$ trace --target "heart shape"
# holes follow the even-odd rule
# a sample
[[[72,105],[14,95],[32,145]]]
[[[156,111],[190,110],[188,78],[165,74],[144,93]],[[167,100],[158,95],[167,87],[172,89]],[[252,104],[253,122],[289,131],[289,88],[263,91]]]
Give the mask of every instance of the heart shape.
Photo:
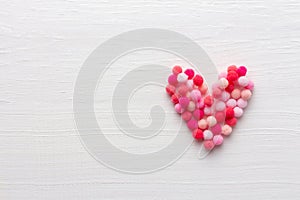
[[[227,136],[232,133],[232,129],[237,123],[238,119],[242,116],[247,105],[251,97],[254,86],[253,82],[246,77],[247,72],[247,68],[243,66],[237,67],[234,64],[228,67],[227,72],[220,73],[218,80],[212,87],[212,94],[208,94],[208,88],[203,78],[200,74],[195,74],[194,69],[186,69],[184,72],[181,66],[173,66],[172,73],[168,78],[168,84],[166,87],[166,91],[170,96],[175,108],[176,112],[180,114],[183,120],[187,122],[187,126],[192,132],[195,140],[204,140],[204,146],[207,150],[211,150],[216,146],[223,144],[223,136]]]

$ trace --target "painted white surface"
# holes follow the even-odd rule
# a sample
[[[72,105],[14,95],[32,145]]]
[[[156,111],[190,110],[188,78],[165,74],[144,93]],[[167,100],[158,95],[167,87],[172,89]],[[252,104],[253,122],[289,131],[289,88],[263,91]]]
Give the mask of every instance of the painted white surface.
[[[176,1],[170,0],[163,2],[150,0],[142,2],[132,1],[128,2],[55,0],[50,1],[34,0],[14,1],[1,1],[0,14],[0,199],[31,199],[202,199],[300,199],[300,148],[299,143],[300,91],[299,87],[300,75],[299,59],[300,51],[300,2],[295,0],[255,1],[220,0],[194,1]],[[143,27],[154,28],[164,28],[180,32],[191,38],[204,48],[220,70],[233,63],[247,65],[250,70],[250,75],[256,84],[256,91],[245,118],[241,121],[230,139],[226,140],[223,147],[215,151],[203,161],[196,158],[200,146],[195,144],[173,165],[159,172],[143,175],[131,175],[119,173],[105,167],[93,159],[82,146],[76,132],[72,112],[72,101],[73,87],[80,67],[91,51],[104,41],[121,32]],[[111,128],[107,133],[115,144],[133,151],[139,148],[139,143],[127,140],[117,128]],[[168,135],[160,135],[155,141],[145,145],[145,150],[154,150],[161,147],[172,138],[173,128]],[[139,97],[135,104],[142,106],[143,98]],[[162,58],[160,62],[173,62]],[[145,120],[142,125],[148,124]]]

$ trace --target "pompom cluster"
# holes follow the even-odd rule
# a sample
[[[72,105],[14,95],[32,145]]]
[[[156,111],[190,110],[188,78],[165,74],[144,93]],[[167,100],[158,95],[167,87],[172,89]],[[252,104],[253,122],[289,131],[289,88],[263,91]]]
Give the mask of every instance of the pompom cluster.
[[[189,69],[183,70],[181,66],[175,66],[172,70],[173,73],[169,76],[166,91],[170,96],[175,108],[176,112],[180,114],[183,120],[187,122],[187,126],[191,130],[193,137],[197,140],[204,140],[204,147],[209,150],[223,143],[223,136],[228,136],[232,133],[232,128],[236,125],[239,118],[243,116],[244,110],[246,108],[251,97],[254,86],[253,82],[246,77],[247,72],[247,68],[243,66],[237,67],[233,65],[228,67],[227,72],[220,73],[218,81],[212,86],[212,94],[208,94],[208,88],[202,76],[195,73],[193,69]]]

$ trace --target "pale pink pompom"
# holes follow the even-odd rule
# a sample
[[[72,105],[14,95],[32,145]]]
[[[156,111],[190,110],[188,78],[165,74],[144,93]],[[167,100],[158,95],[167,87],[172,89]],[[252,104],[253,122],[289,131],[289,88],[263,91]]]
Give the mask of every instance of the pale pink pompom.
[[[180,104],[176,104],[175,107],[175,111],[180,114],[181,112],[182,114],[182,109]]]
[[[215,145],[221,145],[223,142],[223,136],[221,135],[216,135],[213,137],[213,141]]]
[[[199,90],[195,89],[191,91],[190,95],[191,99],[195,102],[199,102],[201,99],[201,92]]]

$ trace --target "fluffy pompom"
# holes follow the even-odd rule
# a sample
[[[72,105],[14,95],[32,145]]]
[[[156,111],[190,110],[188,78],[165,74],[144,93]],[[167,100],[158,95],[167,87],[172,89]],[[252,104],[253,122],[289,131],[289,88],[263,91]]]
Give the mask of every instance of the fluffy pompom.
[[[199,102],[201,99],[201,92],[199,90],[195,89],[191,91],[190,95],[191,99],[195,102]]]
[[[179,66],[174,66],[172,70],[173,74],[177,75],[182,72],[182,68]]]
[[[235,99],[229,99],[226,103],[227,106],[232,108],[236,107],[237,103]]]
[[[199,109],[195,109],[193,113],[194,118],[197,120],[202,119],[204,115],[204,111]]]
[[[189,129],[193,131],[194,130],[198,128],[198,124],[196,120],[192,119],[188,121],[187,125]]]
[[[196,75],[193,80],[194,84],[199,87],[202,86],[202,85],[204,81],[202,76],[198,75]]]
[[[206,115],[211,115],[212,113],[213,112],[211,107],[207,107],[207,105],[204,109],[205,116]]]
[[[221,135],[216,135],[213,137],[213,141],[215,145],[221,145],[223,142],[223,136]]]
[[[226,136],[229,136],[232,132],[232,128],[228,125],[227,124],[223,126],[222,129],[222,134]]]
[[[190,101],[188,106],[187,109],[188,111],[193,112],[195,110],[196,106],[194,102],[192,101]]]
[[[179,78],[175,75],[173,74],[169,76],[168,79],[168,83],[171,85],[176,86],[177,82],[178,83],[177,79]]]
[[[226,120],[226,124],[227,124],[232,127],[236,125],[237,121],[237,119],[235,118],[230,119]]]
[[[203,132],[204,138],[204,140],[211,140],[213,138],[213,134],[210,130],[206,130]]]
[[[184,73],[188,76],[188,79],[192,79],[194,77],[194,73],[195,74],[193,69],[186,69]]]
[[[234,112],[233,108],[229,107],[226,109],[226,119],[232,119],[234,116]]]
[[[207,128],[208,126],[208,124],[206,120],[204,119],[200,119],[202,120],[198,121],[198,127],[203,130]]]
[[[215,126],[217,122],[216,118],[214,116],[211,116],[207,117],[208,126],[211,127]]]
[[[204,139],[204,135],[202,130],[200,129],[195,129],[193,132],[193,137],[197,140],[203,140]]]
[[[211,129],[211,131],[214,135],[221,134],[222,130],[222,128],[221,124],[216,124],[215,126],[211,127],[210,131]]]
[[[180,97],[179,99],[179,103],[184,110],[189,104],[189,99],[186,97]]]
[[[230,97],[230,94],[228,92],[224,91],[223,91],[221,95],[221,100],[224,102],[228,101]]]
[[[248,102],[242,99],[239,99],[237,102],[237,106],[241,108],[246,108],[248,104]]]
[[[248,89],[244,90],[241,92],[241,98],[246,101],[250,99],[252,96],[252,92]]]
[[[241,76],[245,76],[247,73],[247,68],[244,66],[240,66],[237,70],[238,75]]]
[[[234,89],[231,94],[231,97],[234,99],[239,99],[241,94],[240,90],[238,89]]]
[[[222,78],[217,82],[219,83],[219,87],[222,89],[225,89],[228,85],[229,83],[227,79],[226,78]]]
[[[243,76],[241,76],[240,78],[239,76],[238,83],[239,85],[243,87],[246,87],[249,83],[249,79],[247,77]]]
[[[204,141],[204,145],[205,149],[210,150],[212,150],[214,147],[215,146],[213,141],[209,140],[208,141]]]
[[[180,104],[177,104],[173,107],[175,107],[175,111],[180,114],[182,113],[182,109]]]
[[[186,112],[183,112],[181,116],[184,121],[189,121],[192,117],[192,113],[188,111],[184,111]]]
[[[179,83],[184,83],[188,80],[188,76],[184,73],[180,73],[179,75],[178,73],[177,80]]]
[[[239,108],[240,107],[235,107],[234,110],[234,114],[236,118],[240,118],[243,114],[243,109]]]
[[[238,75],[236,71],[229,71],[227,76],[227,80],[230,82],[233,82],[237,80],[238,79]]]
[[[217,111],[224,111],[226,107],[226,104],[224,102],[220,101],[218,101],[215,105],[216,112]]]

